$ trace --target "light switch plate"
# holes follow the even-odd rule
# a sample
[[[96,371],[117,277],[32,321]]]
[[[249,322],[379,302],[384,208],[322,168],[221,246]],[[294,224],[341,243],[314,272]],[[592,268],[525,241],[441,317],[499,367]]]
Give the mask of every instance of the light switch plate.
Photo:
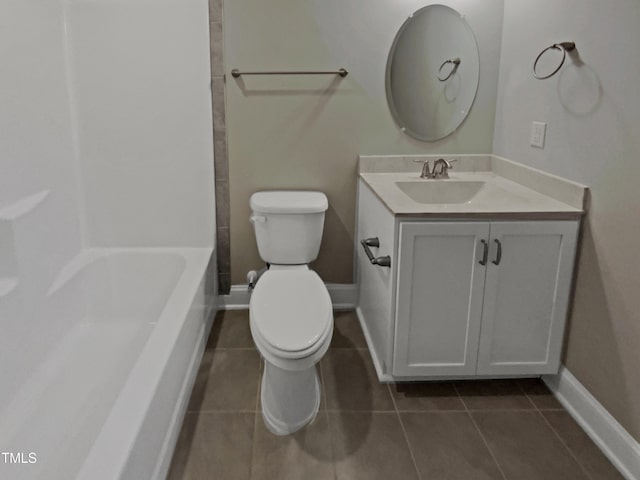
[[[531,126],[530,139],[530,145],[539,148],[544,148],[545,139],[546,131],[546,123],[542,122],[533,121]]]

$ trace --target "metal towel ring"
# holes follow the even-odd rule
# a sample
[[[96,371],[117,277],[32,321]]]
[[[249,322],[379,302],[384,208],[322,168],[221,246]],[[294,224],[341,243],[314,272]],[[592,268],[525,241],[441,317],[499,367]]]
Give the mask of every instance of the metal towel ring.
[[[438,80],[443,81],[443,82],[449,79],[456,71],[461,62],[460,57],[455,57],[457,58],[448,59],[443,62],[439,68],[438,75]],[[450,64],[448,63],[452,64],[452,67],[450,71],[446,77],[444,78],[441,77],[442,70],[445,65]]]
[[[536,79],[547,79],[551,77],[556,74],[563,65],[566,57],[566,52],[574,50],[576,47],[574,42],[562,42],[560,43],[556,43],[544,49],[536,58],[534,62],[533,69],[533,74]],[[552,49],[561,50],[563,54],[561,61],[557,68],[549,74],[545,76],[541,76],[537,74],[536,69],[538,62],[545,52]]]

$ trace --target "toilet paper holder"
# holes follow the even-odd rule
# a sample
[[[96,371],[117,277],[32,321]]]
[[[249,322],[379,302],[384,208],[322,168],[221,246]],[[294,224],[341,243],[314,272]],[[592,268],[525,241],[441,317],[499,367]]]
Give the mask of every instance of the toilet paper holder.
[[[373,237],[364,239],[360,242],[370,262],[375,265],[386,267],[391,267],[391,260],[390,256],[385,256],[375,257],[371,251],[369,247],[379,248],[380,244],[378,237]]]

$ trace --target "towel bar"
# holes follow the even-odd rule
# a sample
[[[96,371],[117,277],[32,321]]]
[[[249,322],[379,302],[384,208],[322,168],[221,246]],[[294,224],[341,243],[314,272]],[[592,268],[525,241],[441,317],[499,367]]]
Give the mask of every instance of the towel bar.
[[[238,69],[232,69],[231,74],[235,79],[243,75],[326,75],[330,74],[334,75],[338,75],[343,78],[347,76],[349,72],[345,68],[341,68],[336,71],[241,71]]]

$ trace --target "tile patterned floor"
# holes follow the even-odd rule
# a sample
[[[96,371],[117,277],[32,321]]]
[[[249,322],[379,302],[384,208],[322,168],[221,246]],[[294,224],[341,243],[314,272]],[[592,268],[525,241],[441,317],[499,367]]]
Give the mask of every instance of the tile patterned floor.
[[[218,313],[201,365],[169,473],[169,480],[288,480],[365,480],[387,479],[456,480],[614,480],[622,477],[538,379],[424,383],[379,384],[354,312],[336,312],[332,346],[319,365],[323,387],[321,410],[314,422],[301,431],[286,437],[273,436],[264,426],[260,412],[259,383],[262,364],[251,339],[247,311],[227,311]]]

